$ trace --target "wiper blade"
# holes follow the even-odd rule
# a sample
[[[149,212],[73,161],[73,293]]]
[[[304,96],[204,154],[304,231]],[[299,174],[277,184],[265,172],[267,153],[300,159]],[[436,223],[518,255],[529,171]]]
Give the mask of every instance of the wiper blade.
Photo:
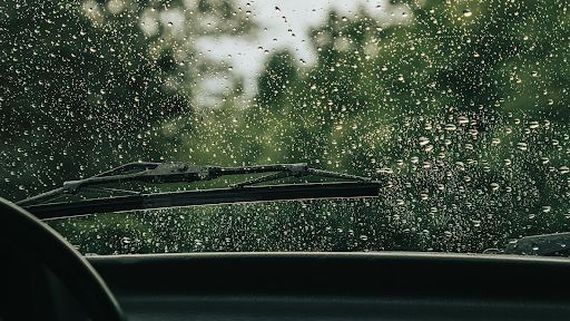
[[[98,213],[185,206],[230,203],[287,200],[334,198],[375,197],[379,194],[380,183],[369,178],[327,171],[313,168],[305,164],[281,164],[235,167],[207,166],[199,166],[184,164],[141,163],[130,163],[85,179],[66,182],[57,189],[16,203],[42,219],[65,217]],[[127,182],[137,182],[158,184],[171,183],[189,183],[212,180],[223,176],[262,173],[272,173],[235,184],[228,187],[176,192],[148,193],[105,186]],[[313,176],[324,178],[334,178],[342,181],[331,182],[292,184],[278,184],[262,186],[255,185],[289,177]],[[104,192],[112,195],[110,196],[84,199],[77,201],[56,202],[59,198],[71,195],[81,195],[82,192]]]
[[[503,253],[508,254],[534,255],[545,256],[570,256],[570,233],[555,233],[553,234],[547,234],[535,235],[523,237],[515,241],[509,243],[506,247]]]
[[[98,213],[104,213],[163,208],[167,208],[191,206],[276,201],[344,198],[378,197],[380,185],[376,183],[344,182],[331,183],[294,184],[263,186],[250,186],[242,188],[220,188],[201,190],[122,196],[84,200],[69,203],[64,202],[25,206],[24,208],[40,219],[49,219],[69,217]]]

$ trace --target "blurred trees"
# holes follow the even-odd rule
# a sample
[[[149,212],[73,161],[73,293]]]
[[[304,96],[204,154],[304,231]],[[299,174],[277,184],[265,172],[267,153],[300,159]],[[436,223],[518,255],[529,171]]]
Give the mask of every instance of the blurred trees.
[[[61,185],[63,181],[97,173],[119,164],[136,160],[161,159],[171,147],[162,138],[161,123],[166,119],[192,116],[192,84],[215,67],[210,62],[198,55],[192,46],[198,37],[213,34],[234,34],[252,28],[253,24],[230,1],[204,0],[194,2],[153,0],[149,1],[52,1],[39,4],[35,1],[9,0],[1,5],[0,38],[0,106],[2,114],[0,118],[0,172],[3,182],[1,196],[13,199],[20,199]],[[205,18],[214,22],[205,24]]]
[[[402,18],[392,25],[377,19],[365,9],[348,18],[332,11],[323,25],[310,32],[317,63],[313,66],[301,66],[287,49],[272,54],[257,82],[258,93],[245,108],[229,96],[218,108],[194,109],[194,84],[207,73],[221,68],[197,54],[192,46],[200,35],[245,33],[255,28],[242,11],[227,1],[156,1],[120,2],[113,0],[36,6],[23,2],[2,9],[1,31],[7,35],[0,40],[2,72],[0,86],[1,172],[7,179],[1,195],[16,198],[43,190],[64,180],[136,159],[172,159],[199,164],[235,165],[286,162],[304,162],[334,170],[372,176],[386,182],[379,200],[304,204],[291,203],[173,210],[157,215],[110,216],[60,223],[88,253],[243,250],[396,250],[481,251],[527,234],[568,231],[570,219],[568,100],[569,50],[568,6],[562,1],[398,1]]]
[[[202,117],[181,148],[181,159],[197,163],[238,164],[304,161],[331,169],[375,176],[388,182],[379,202],[367,212],[384,226],[382,231],[406,234],[386,243],[389,248],[399,248],[404,244],[423,244],[422,249],[461,251],[480,251],[526,234],[564,231],[568,229],[570,195],[568,176],[569,133],[568,126],[568,34],[567,9],[561,1],[463,2],[428,1],[419,6],[416,1],[404,1],[405,22],[386,26],[363,10],[351,18],[332,13],[323,25],[312,32],[313,45],[318,57],[317,66],[301,68],[287,52],[279,52],[269,59],[265,72],[259,79],[259,93],[247,109],[229,104]],[[385,216],[393,223],[385,225]],[[387,248],[377,242],[376,248]]]

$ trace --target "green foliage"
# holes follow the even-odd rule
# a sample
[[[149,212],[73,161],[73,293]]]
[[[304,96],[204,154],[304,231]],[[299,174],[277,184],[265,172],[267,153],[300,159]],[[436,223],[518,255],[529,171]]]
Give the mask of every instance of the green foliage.
[[[181,146],[180,158],[201,163],[238,164],[304,161],[331,169],[375,176],[390,182],[381,196],[386,199],[369,216],[383,223],[381,216],[407,218],[399,228],[408,231],[405,237],[394,237],[387,248],[428,249],[459,251],[481,251],[488,247],[501,246],[509,239],[529,234],[566,231],[570,214],[567,168],[569,131],[568,126],[568,36],[567,13],[561,2],[456,2],[431,1],[421,6],[408,3],[411,18],[406,22],[386,27],[362,11],[353,20],[331,13],[325,24],[312,32],[313,45],[319,62],[308,70],[298,67],[292,76],[289,54],[279,53],[269,60],[266,73],[259,79],[259,93],[250,107],[227,106],[204,116]],[[432,237],[422,243],[414,242],[428,231]],[[383,225],[377,233],[385,233],[396,226]],[[318,219],[304,225],[319,225]],[[342,216],[340,211],[330,215]]]
[[[570,220],[568,97],[569,74],[568,11],[564,1],[394,1],[405,14],[389,23],[363,9],[347,18],[332,11],[324,23],[310,32],[310,42],[317,59],[315,65],[299,66],[293,53],[283,49],[270,56],[257,82],[257,94],[244,107],[242,99],[228,96],[218,108],[190,107],[196,81],[205,73],[219,71],[222,67],[199,59],[193,46],[199,35],[245,34],[255,28],[230,2],[201,0],[182,12],[188,24],[180,34],[161,22],[156,29],[138,27],[140,17],[159,17],[153,8],[182,6],[178,1],[132,4],[116,15],[103,5],[93,12],[77,4],[33,6],[28,3],[16,13],[12,7],[3,9],[7,17],[1,24],[0,63],[5,71],[0,88],[2,143],[3,170],[10,179],[2,193],[13,198],[30,194],[86,173],[95,173],[125,160],[173,158],[191,163],[229,165],[304,162],[332,170],[370,176],[387,182],[378,200],[221,206],[87,218],[53,223],[86,252],[115,253],[182,251],[289,251],[422,250],[478,252],[524,235],[567,231]],[[204,27],[201,18],[213,16],[211,25]]]
[[[185,96],[165,87],[164,80],[173,70],[160,62],[169,59],[164,51],[157,60],[149,54],[147,39],[138,28],[134,17],[142,8],[126,8],[119,18],[102,8],[96,9],[74,2],[63,5],[56,2],[45,2],[40,7],[36,1],[9,1],[1,7],[6,16],[0,26],[3,35],[0,43],[2,78],[0,85],[0,96],[2,100],[2,115],[0,119],[2,150],[2,175],[8,180],[2,190],[5,197],[16,199],[59,185],[65,180],[76,178],[87,172],[105,169],[108,165],[123,162],[132,155],[144,158],[154,158],[162,153],[147,145],[142,137],[150,136],[154,126],[164,117],[171,117],[189,107]],[[91,18],[83,13],[91,14]]]
[[[1,195],[12,200],[24,198],[61,185],[65,181],[97,173],[130,161],[164,159],[170,152],[165,143],[161,126],[165,119],[180,117],[192,118],[192,85],[196,73],[207,74],[212,68],[210,62],[198,58],[191,40],[203,35],[216,34],[235,34],[238,27],[245,32],[254,27],[242,14],[236,14],[233,3],[224,1],[201,1],[199,11],[182,1],[50,1],[38,5],[37,1],[11,0],[0,4],[2,36],[0,40],[0,101],[2,113],[0,119],[0,175],[5,182],[0,188]],[[184,28],[174,28],[174,22],[163,20],[167,13],[184,19]],[[215,18],[217,23],[205,27],[202,22],[204,17]]]

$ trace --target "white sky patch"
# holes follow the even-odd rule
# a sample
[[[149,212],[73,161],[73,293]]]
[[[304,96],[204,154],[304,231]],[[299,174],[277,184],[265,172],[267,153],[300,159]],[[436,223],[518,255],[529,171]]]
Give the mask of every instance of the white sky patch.
[[[178,34],[182,35],[184,29],[185,21],[185,17],[183,12],[177,9],[172,9],[168,10],[160,12],[160,20],[163,25],[170,29],[172,34]]]
[[[159,24],[156,18],[156,13],[151,11],[150,9],[147,9],[143,14],[140,20],[139,24],[141,29],[145,34],[145,35],[149,37],[155,35],[159,30]]]
[[[248,35],[241,37],[229,36],[215,37],[205,37],[198,40],[196,44],[197,49],[210,58],[223,62],[232,67],[232,71],[244,79],[245,83],[245,91],[248,96],[253,96],[256,91],[256,79],[262,71],[268,55],[276,51],[286,48],[295,55],[300,65],[304,63],[310,66],[315,63],[316,55],[312,47],[309,35],[310,30],[323,24],[329,13],[334,10],[340,15],[345,15],[350,18],[363,9],[370,15],[387,24],[402,20],[403,7],[395,7],[390,5],[387,0],[359,0],[355,1],[337,0],[298,0],[276,1],[257,1],[239,0],[238,2],[241,7],[251,11],[250,18],[257,23],[260,30],[255,36]],[[251,5],[246,7],[247,2]]]

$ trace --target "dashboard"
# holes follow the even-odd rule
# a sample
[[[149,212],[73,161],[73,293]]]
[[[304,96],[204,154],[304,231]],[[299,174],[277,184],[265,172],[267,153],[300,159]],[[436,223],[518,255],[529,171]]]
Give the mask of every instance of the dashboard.
[[[567,320],[570,313],[570,304],[568,260],[500,255],[469,255],[422,253],[236,253],[140,255],[88,257],[89,261],[106,281],[130,320],[315,320]]]

